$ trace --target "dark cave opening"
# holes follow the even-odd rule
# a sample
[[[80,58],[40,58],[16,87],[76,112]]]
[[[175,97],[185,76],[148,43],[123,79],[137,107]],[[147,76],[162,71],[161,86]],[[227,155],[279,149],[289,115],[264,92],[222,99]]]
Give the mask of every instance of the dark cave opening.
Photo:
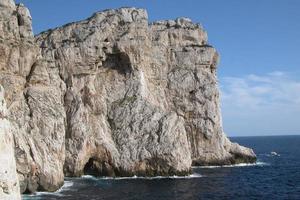
[[[112,54],[108,54],[106,59],[103,63],[103,67],[105,68],[109,68],[118,71],[118,73],[125,75],[131,73],[133,69],[132,68],[130,59],[128,55],[124,53],[120,52],[118,53]]]
[[[24,26],[25,25],[25,21],[23,17],[19,14],[17,14],[17,18],[18,26]]]
[[[84,174],[87,175],[100,176],[101,172],[100,165],[99,165],[100,163],[94,159],[92,158],[90,158],[88,162],[86,164],[84,168]]]
[[[84,173],[85,175],[100,176],[115,176],[115,173],[113,168],[108,162],[96,159],[97,158],[90,158],[86,164],[84,168]]]

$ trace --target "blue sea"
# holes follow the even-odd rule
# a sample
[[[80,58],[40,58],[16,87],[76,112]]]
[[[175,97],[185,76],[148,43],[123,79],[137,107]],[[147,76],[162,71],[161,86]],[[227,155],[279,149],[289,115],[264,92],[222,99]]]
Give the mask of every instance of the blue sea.
[[[140,200],[187,200],[210,199],[265,199],[269,200],[284,199],[296,199],[300,200],[300,136],[268,136],[266,137],[237,137],[231,138],[231,140],[254,149],[258,157],[258,163],[250,165],[242,164],[233,166],[219,167],[197,167],[193,168],[193,175],[186,177],[162,177],[148,178],[132,177],[115,179],[107,178],[97,178],[90,176],[85,176],[81,178],[66,178],[64,187],[55,193],[38,193],[34,195],[23,196],[23,200],[107,200]]]

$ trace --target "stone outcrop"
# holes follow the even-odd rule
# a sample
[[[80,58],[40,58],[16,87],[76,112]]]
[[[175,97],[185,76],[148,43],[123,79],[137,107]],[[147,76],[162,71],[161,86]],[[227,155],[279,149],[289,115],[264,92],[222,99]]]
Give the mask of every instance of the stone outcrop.
[[[100,12],[85,20],[41,33],[33,38],[30,13],[23,5],[15,5],[12,1],[6,0],[1,3],[0,50],[0,82],[6,90],[5,99],[8,106],[8,115],[15,141],[15,152],[21,192],[33,192],[37,190],[54,191],[62,185],[64,176],[80,176],[84,174],[91,174],[99,176],[125,176],[138,175],[145,176],[168,175],[184,175],[190,173],[191,165],[230,164],[241,162],[255,162],[255,155],[252,150],[230,142],[223,132],[219,102],[219,94],[216,74],[218,55],[215,49],[207,43],[207,34],[199,24],[194,24],[187,18],[149,23],[146,11],[142,9],[124,8]]]
[[[19,184],[16,171],[16,165],[14,153],[14,144],[12,132],[11,128],[11,124],[7,118],[7,111],[6,104],[4,98],[4,90],[0,84],[0,200],[17,200],[21,199],[20,195],[20,191]]]
[[[65,114],[62,99],[60,98],[64,92],[63,88],[59,88],[50,84],[51,74],[43,66],[43,61],[40,56],[40,48],[36,45],[31,26],[31,17],[28,9],[21,5],[15,5],[13,1],[9,0],[1,1],[0,8],[0,76],[0,82],[4,88],[5,92],[5,98],[8,110],[8,116],[14,137],[18,177],[19,177],[21,192],[35,192],[37,189],[42,190],[54,191],[60,187],[63,183],[64,174],[63,173],[64,155],[65,148],[64,143],[65,133]]]

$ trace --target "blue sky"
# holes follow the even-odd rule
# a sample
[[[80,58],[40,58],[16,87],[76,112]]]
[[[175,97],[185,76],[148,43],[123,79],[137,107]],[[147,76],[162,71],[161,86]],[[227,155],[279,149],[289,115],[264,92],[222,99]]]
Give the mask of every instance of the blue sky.
[[[110,1],[90,0],[53,0],[49,1],[33,0],[16,0],[29,7],[33,18],[33,26],[35,33],[71,22],[87,18],[94,12],[109,8],[116,8],[124,6],[133,6],[147,9],[150,21],[165,19],[174,19],[181,16],[189,17],[195,22],[200,22],[208,33],[209,41],[219,52],[221,56],[218,73],[222,92],[222,105],[224,128],[227,134],[231,136],[242,135],[261,135],[300,134],[300,11],[300,0],[294,0],[172,0],[168,1],[142,0],[114,0]]]

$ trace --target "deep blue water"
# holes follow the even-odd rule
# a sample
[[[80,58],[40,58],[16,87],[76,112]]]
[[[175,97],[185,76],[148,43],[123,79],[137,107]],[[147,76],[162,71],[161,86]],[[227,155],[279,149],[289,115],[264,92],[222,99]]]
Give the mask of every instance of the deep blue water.
[[[250,166],[242,166],[215,168],[193,168],[194,175],[186,178],[170,178],[142,179],[136,178],[112,180],[114,179],[99,179],[91,177],[79,178],[67,178],[65,185],[59,192],[50,195],[46,193],[33,196],[23,196],[23,199],[46,200],[62,199],[63,200],[102,200],[111,199],[134,200],[138,199],[147,200],[187,200],[210,199],[270,199],[274,200],[279,199],[300,199],[300,136],[280,136],[272,137],[248,137],[232,138],[230,139],[244,145],[253,148],[258,156],[258,164]],[[276,152],[280,155],[272,155],[271,152]]]

